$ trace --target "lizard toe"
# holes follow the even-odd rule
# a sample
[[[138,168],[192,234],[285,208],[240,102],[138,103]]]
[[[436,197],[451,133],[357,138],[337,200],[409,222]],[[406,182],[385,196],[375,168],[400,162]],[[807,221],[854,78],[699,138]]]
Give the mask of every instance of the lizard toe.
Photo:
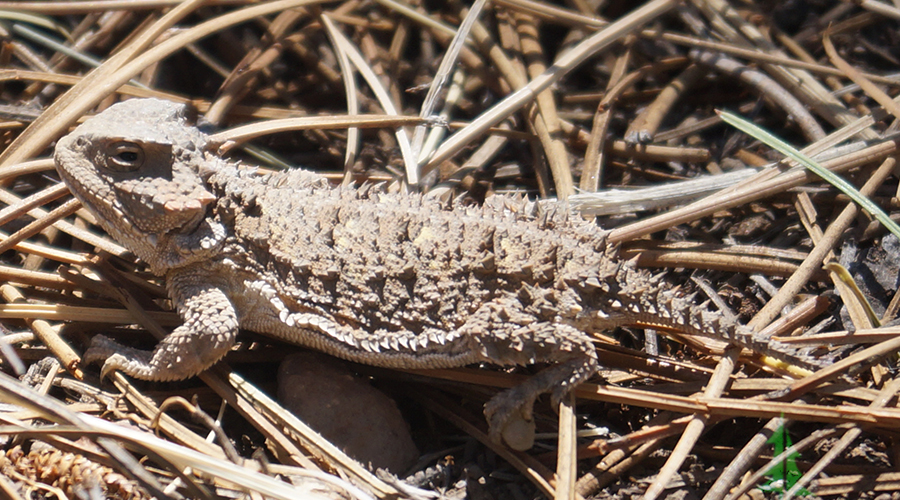
[[[85,352],[82,357],[83,364],[90,364],[103,361],[124,349],[124,347],[107,337],[102,335],[98,335],[92,338],[91,346]]]
[[[504,443],[512,449],[523,451],[531,448],[534,442],[535,428],[533,417],[533,405],[536,395],[522,390],[520,386],[497,395],[486,404],[484,412],[489,424],[489,436],[492,441],[499,444]]]
[[[92,340],[91,345],[85,352],[82,358],[84,364],[98,363],[102,361],[101,374],[101,380],[106,378],[112,371],[117,370],[131,376],[146,380],[170,380],[180,375],[177,370],[160,368],[157,364],[152,362],[153,352],[133,348],[122,345],[102,335],[97,335]]]
[[[118,370],[125,364],[127,360],[122,356],[118,354],[114,354],[106,359],[101,368],[101,372],[100,377],[101,381],[107,378],[112,371]]]

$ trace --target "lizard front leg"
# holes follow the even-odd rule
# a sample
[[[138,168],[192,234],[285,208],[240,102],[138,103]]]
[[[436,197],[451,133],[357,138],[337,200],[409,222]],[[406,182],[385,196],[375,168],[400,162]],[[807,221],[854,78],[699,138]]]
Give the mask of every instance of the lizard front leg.
[[[202,372],[223,358],[234,344],[238,330],[238,319],[234,306],[222,290],[214,286],[179,286],[172,293],[180,314],[185,322],[160,342],[153,351],[145,351],[123,346],[102,335],[94,337],[91,346],[84,354],[84,361],[88,363],[103,360],[102,377],[112,370],[119,370],[136,378],[155,381],[171,381],[189,378]]]

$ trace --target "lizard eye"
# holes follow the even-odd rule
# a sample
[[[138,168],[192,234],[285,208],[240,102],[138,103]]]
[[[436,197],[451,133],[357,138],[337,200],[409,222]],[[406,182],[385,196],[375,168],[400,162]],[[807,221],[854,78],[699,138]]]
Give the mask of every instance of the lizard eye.
[[[144,152],[140,145],[132,142],[121,141],[115,143],[110,146],[107,152],[107,167],[112,170],[122,172],[127,172],[134,171],[140,168],[144,161]]]

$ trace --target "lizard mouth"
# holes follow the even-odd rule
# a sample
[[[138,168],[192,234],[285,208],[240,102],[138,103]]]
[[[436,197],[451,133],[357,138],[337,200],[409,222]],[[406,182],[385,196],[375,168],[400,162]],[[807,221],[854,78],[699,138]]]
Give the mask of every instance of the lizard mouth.
[[[130,224],[142,232],[156,234],[164,234],[173,232],[184,233],[193,229],[206,214],[207,208],[216,198],[200,186],[190,189],[171,181],[160,187],[160,182],[146,182],[138,178],[134,182],[123,182],[113,187],[119,207],[119,211],[128,215],[123,223]]]
[[[175,161],[168,169],[168,176],[152,175],[142,172],[130,178],[121,178],[111,186],[115,193],[115,197],[121,205],[124,213],[129,214],[130,222],[141,231],[155,234],[178,233],[187,233],[194,229],[205,216],[208,208],[216,199],[190,165]]]
[[[205,202],[200,209],[194,210],[192,215],[179,226],[172,229],[169,233],[178,234],[188,234],[194,232],[199,226],[207,214],[206,206],[209,204]],[[188,215],[186,212],[182,215]]]

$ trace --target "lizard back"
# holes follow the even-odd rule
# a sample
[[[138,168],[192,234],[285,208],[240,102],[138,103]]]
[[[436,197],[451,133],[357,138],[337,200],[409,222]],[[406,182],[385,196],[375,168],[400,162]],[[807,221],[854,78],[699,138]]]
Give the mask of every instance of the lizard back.
[[[208,179],[219,201],[215,209],[233,230],[241,248],[251,249],[252,259],[275,277],[282,296],[304,309],[309,308],[369,330],[406,330],[418,332],[428,328],[455,329],[483,304],[504,297],[527,301],[526,309],[540,319],[551,320],[572,317],[585,308],[581,296],[571,286],[598,274],[607,258],[606,234],[594,225],[561,211],[543,211],[523,199],[495,195],[483,206],[450,205],[421,195],[386,193],[376,185],[359,188],[331,187],[323,177],[303,171],[260,176],[231,167],[221,169]]]

